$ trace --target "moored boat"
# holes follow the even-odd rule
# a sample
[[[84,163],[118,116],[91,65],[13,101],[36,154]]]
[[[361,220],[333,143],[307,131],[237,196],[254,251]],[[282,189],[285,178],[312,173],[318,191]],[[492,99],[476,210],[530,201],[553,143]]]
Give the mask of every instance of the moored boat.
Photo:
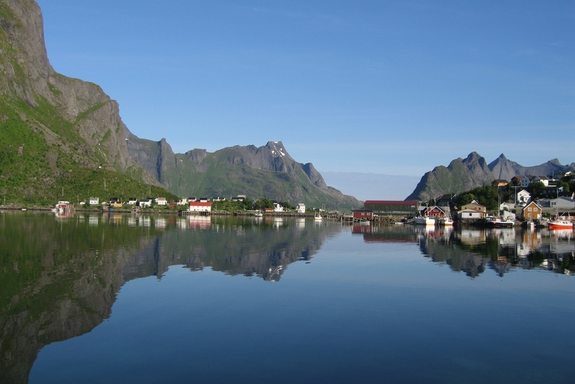
[[[501,217],[497,216],[490,216],[485,219],[487,226],[499,228],[506,227],[513,227],[514,225],[514,221],[507,219],[502,219]]]
[[[444,226],[451,226],[453,225],[453,221],[451,217],[447,216],[443,217],[438,220],[438,224]]]
[[[554,219],[553,219],[548,222],[548,228],[553,230],[556,229],[573,229],[573,222],[563,217],[559,217]]]
[[[414,224],[419,225],[435,225],[435,219],[430,217],[425,216],[421,216],[419,217],[415,217],[414,220]]]

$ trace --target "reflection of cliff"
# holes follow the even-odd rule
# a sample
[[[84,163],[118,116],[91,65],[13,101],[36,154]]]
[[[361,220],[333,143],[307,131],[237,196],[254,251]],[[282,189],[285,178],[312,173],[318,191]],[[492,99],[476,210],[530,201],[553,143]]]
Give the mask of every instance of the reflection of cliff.
[[[232,218],[212,218],[209,228],[204,225],[203,230],[175,230],[169,231],[146,248],[137,253],[133,259],[126,265],[125,272],[126,279],[153,274],[160,276],[172,265],[182,264],[193,270],[200,270],[206,267],[232,275],[258,276],[269,281],[278,281],[288,264],[301,260],[309,260],[318,250],[327,237],[341,231],[342,227],[338,225],[308,225],[292,220],[277,222],[257,222],[250,218],[242,221]]]
[[[125,261],[150,238],[141,228],[131,228],[127,226],[92,225],[78,218],[57,222],[51,215],[12,215],[4,213],[1,217],[0,234],[2,241],[0,279],[1,292],[0,297],[0,383],[27,383],[29,373],[39,351],[44,345],[77,336],[90,331],[110,315],[116,292],[124,282],[122,272]]]

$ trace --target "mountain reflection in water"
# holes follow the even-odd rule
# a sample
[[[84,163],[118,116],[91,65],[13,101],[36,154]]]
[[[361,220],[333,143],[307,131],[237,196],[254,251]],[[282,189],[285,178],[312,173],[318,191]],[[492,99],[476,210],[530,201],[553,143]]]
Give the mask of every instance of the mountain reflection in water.
[[[1,343],[0,370],[0,383],[25,383],[39,350],[45,345],[77,336],[89,332],[111,314],[111,309],[120,287],[129,280],[155,275],[159,280],[171,265],[182,265],[194,271],[210,268],[231,275],[257,276],[269,281],[278,281],[289,264],[299,260],[310,260],[326,238],[342,230],[341,226],[327,225],[306,226],[303,219],[286,221],[277,218],[249,219],[196,217],[79,214],[63,217],[40,213],[11,213],[3,212],[0,217],[0,236],[2,240],[0,282],[1,291],[0,314]]]
[[[309,262],[328,238],[350,230],[354,236],[363,236],[365,243],[412,243],[419,248],[422,254],[435,262],[449,265],[452,270],[464,272],[474,278],[490,268],[501,276],[516,268],[552,271],[556,273],[569,274],[573,272],[573,254],[575,249],[571,232],[504,230],[480,230],[422,229],[410,226],[376,227],[363,225],[350,227],[337,223],[275,218],[193,217],[78,214],[70,217],[55,217],[51,214],[2,212],[0,216],[0,236],[2,240],[0,278],[0,383],[25,383],[40,350],[48,344],[69,339],[90,332],[111,315],[112,308],[121,287],[130,280],[154,276],[160,281],[171,266],[178,265],[193,272],[207,269],[233,276],[238,275],[278,283],[290,264],[299,261]]]
[[[407,243],[412,242],[418,244],[423,255],[435,262],[448,264],[453,271],[461,271],[474,278],[489,269],[502,276],[516,268],[531,270],[545,270],[568,275],[575,273],[575,239],[572,230],[553,230],[543,229],[535,231],[518,228],[482,229],[402,225],[381,227],[360,225],[353,227],[353,233],[363,235],[365,242]]]

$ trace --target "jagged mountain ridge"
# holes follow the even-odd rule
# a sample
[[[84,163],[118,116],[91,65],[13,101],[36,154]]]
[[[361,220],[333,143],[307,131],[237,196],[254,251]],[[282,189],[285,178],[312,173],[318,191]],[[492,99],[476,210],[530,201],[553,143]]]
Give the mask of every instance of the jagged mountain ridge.
[[[179,196],[198,197],[233,197],[241,194],[251,198],[264,197],[279,201],[302,202],[309,206],[332,208],[351,208],[361,206],[360,202],[353,197],[344,195],[336,189],[328,186],[321,175],[311,163],[302,164],[293,159],[289,154],[281,141],[276,142],[270,141],[264,146],[257,147],[253,145],[227,147],[211,153],[203,149],[194,149],[182,154],[175,154],[165,139],[155,142],[150,140],[139,138],[126,129],[127,146],[131,157],[138,164],[165,186],[171,192]]]
[[[507,159],[503,153],[489,165],[484,158],[475,152],[471,152],[465,159],[459,158],[452,160],[448,167],[439,166],[424,174],[414,191],[405,200],[417,200],[426,201],[439,197],[444,194],[461,193],[488,184],[497,179],[510,180],[515,176],[548,176],[575,170],[575,163],[561,165],[557,158],[540,165],[526,167]]]

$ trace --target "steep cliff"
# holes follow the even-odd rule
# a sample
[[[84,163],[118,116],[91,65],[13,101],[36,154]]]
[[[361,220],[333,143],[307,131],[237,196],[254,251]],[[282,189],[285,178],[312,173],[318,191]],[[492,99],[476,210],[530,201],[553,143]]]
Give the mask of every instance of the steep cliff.
[[[79,178],[70,178],[70,173],[87,169],[102,169],[157,186],[161,186],[152,176],[142,171],[129,156],[124,137],[124,125],[119,115],[118,104],[107,96],[98,85],[66,77],[55,72],[49,63],[44,41],[41,10],[34,0],[0,0],[0,7],[0,139],[0,189],[3,194],[16,197],[22,195],[31,199],[40,195],[53,196],[62,178],[66,178],[66,185]]]

